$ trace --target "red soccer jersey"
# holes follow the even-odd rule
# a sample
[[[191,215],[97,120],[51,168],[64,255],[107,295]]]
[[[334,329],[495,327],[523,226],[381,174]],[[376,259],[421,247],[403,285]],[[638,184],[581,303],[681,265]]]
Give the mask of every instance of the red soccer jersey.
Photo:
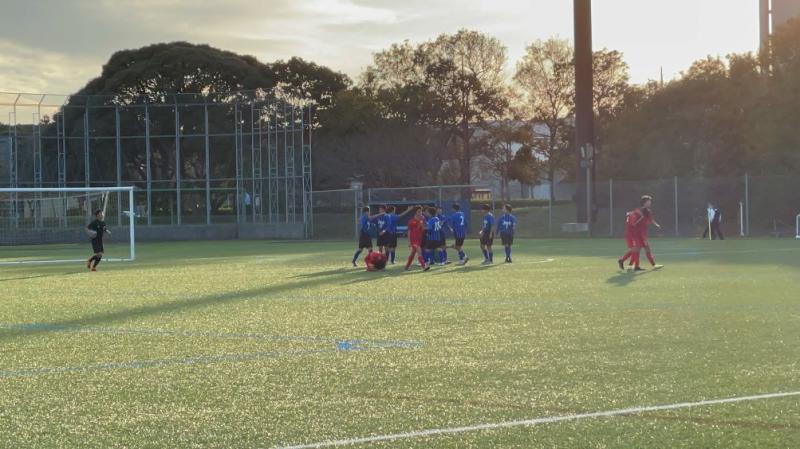
[[[641,217],[642,217],[640,209],[637,208],[630,211],[626,214],[625,235],[626,238],[631,238],[637,236],[639,233],[639,226]]]
[[[644,208],[640,208],[640,215],[642,218],[639,222],[638,229],[639,235],[646,238],[648,234],[648,228],[650,224],[654,221],[654,218],[651,210]]]
[[[416,245],[418,246],[422,244],[422,238],[424,230],[423,227],[423,221],[416,218],[411,218],[408,223],[408,234],[411,245]]]
[[[365,259],[365,263],[366,263],[368,267],[370,264],[374,264],[379,261],[382,260],[386,260],[386,256],[385,255],[380,253],[380,252],[375,251],[367,255]]]

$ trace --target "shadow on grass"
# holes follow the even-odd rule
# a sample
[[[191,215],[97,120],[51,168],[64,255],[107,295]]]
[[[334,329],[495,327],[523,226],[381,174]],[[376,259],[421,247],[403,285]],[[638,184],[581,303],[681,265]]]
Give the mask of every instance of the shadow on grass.
[[[0,278],[0,282],[12,281],[32,279],[49,277],[60,276],[66,276],[78,274],[88,272],[85,268],[80,271],[58,272],[43,274],[25,276],[6,278]]]
[[[619,287],[624,287],[637,280],[642,276],[654,272],[651,270],[636,273],[638,272],[619,272],[613,276],[612,276],[607,279],[607,283],[615,285]]]
[[[323,285],[327,285],[350,276],[351,272],[336,276],[325,276],[315,279],[311,279],[225,293],[205,295],[187,299],[175,299],[155,304],[143,305],[125,309],[99,313],[81,317],[66,319],[37,324],[46,324],[47,326],[22,329],[0,330],[0,341],[23,336],[32,336],[49,332],[54,327],[62,328],[104,325],[110,323],[138,319],[175,313],[181,313],[210,306],[246,300],[261,296],[269,297],[287,292]],[[362,274],[374,275],[376,273],[367,273]]]

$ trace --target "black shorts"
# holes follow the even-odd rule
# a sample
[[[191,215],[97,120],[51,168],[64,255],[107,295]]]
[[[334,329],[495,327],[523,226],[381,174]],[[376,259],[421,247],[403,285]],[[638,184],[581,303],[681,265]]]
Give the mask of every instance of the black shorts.
[[[482,245],[489,246],[493,245],[494,236],[490,233],[485,233],[481,236],[480,243]]]
[[[445,248],[447,246],[447,242],[445,237],[442,237],[442,238],[439,243],[440,245],[440,247]]]
[[[371,235],[365,233],[361,233],[360,237],[359,238],[359,249],[369,248],[373,247]]]
[[[465,240],[466,239],[462,237],[460,238],[456,238],[455,241],[455,246],[458,247],[463,247]]]
[[[513,245],[514,238],[513,234],[501,234],[501,238],[503,246],[509,246]]]
[[[103,244],[102,239],[97,239],[97,238],[91,240],[92,248],[94,253],[100,253],[104,252],[104,248]]]
[[[397,248],[398,245],[397,234],[393,233],[389,235],[388,242],[386,246],[390,248]]]
[[[429,241],[425,241],[424,244],[424,248],[427,250],[435,250],[440,248],[440,242],[438,241],[431,240]]]
[[[386,233],[380,234],[378,235],[377,240],[377,246],[380,247],[388,247],[391,240],[390,237],[391,237],[389,233],[387,231]]]

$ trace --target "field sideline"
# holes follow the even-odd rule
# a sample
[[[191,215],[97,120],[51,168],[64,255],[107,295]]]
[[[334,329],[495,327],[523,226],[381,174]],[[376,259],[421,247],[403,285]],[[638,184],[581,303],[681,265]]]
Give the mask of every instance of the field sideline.
[[[481,267],[476,240],[466,244],[472,262],[466,267],[434,267],[428,274],[392,266],[383,274],[348,267],[354,248],[353,242],[262,242],[244,241],[137,244],[138,260],[132,263],[102,263],[95,274],[79,264],[0,266],[0,448],[146,448],[157,447],[236,448],[325,447],[325,441],[369,448],[578,448],[777,448],[800,447],[800,279],[800,242],[789,240],[726,240],[652,239],[661,271],[632,274],[617,271],[616,259],[624,250],[621,240],[520,240],[515,247],[514,264]],[[30,256],[32,248],[0,248],[0,261]],[[703,403],[677,408],[674,404],[739,398],[758,395],[753,400]],[[402,242],[397,255],[403,260],[408,253]],[[502,247],[496,246],[494,259],[502,261]],[[593,414],[579,419],[557,418]]]

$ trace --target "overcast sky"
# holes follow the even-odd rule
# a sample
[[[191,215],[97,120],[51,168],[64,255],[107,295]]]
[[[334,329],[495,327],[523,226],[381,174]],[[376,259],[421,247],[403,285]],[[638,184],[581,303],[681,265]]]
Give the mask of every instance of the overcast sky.
[[[180,40],[210,45],[235,52],[253,55],[265,62],[299,56],[355,76],[370,62],[372,53],[400,40],[422,41],[463,28],[474,29],[494,35],[508,47],[509,73],[529,42],[554,36],[572,39],[572,1],[568,0],[119,0],[0,0],[0,91],[71,93],[99,74],[102,66],[115,50],[140,47],[151,43]],[[635,83],[658,78],[661,66],[667,79],[674,77],[700,57],[756,50],[758,43],[758,0],[593,0],[594,47],[622,50]]]

